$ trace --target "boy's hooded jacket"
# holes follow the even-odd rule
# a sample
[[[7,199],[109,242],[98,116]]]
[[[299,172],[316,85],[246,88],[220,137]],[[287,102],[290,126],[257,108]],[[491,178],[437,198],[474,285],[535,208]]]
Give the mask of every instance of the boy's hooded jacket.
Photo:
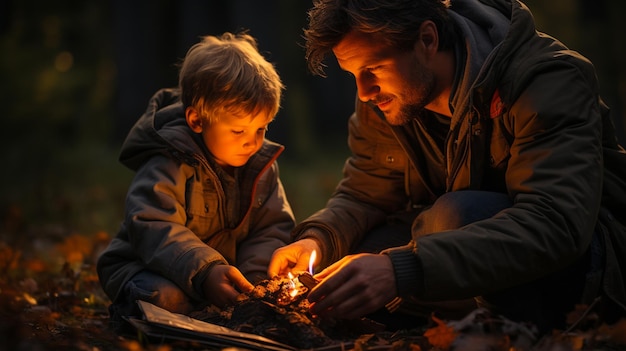
[[[140,270],[149,270],[173,281],[190,296],[198,300],[203,300],[202,281],[214,264],[227,264],[236,266],[252,284],[266,277],[268,264],[274,250],[288,243],[290,231],[296,222],[279,177],[276,160],[284,147],[266,140],[263,146],[242,168],[240,187],[240,199],[226,199],[221,183],[185,120],[183,108],[176,90],[162,89],[153,96],[145,113],[133,127],[122,147],[120,161],[136,173],[128,191],[124,221],[118,234],[99,258],[97,268],[100,281],[107,295],[114,301],[126,282]],[[225,214],[227,201],[240,201],[242,209],[247,209],[241,222],[233,228],[227,227]]]
[[[596,77],[591,63],[553,38],[537,32],[531,14],[523,4],[514,0],[452,0],[449,12],[463,34],[462,49],[457,50],[457,76],[450,103],[454,111],[443,154],[419,117],[407,126],[391,127],[376,107],[359,101],[349,123],[349,145],[353,153],[344,166],[344,178],[325,208],[299,224],[295,231],[295,239],[313,237],[322,244],[322,266],[330,264],[349,252],[353,244],[374,227],[383,223],[390,214],[409,209],[418,210],[431,204],[444,192],[470,189],[496,191],[508,194],[514,205],[491,218],[454,230],[419,237],[407,246],[387,250],[395,270],[398,291],[401,296],[414,296],[426,300],[464,299],[500,291],[541,278],[564,268],[582,256],[588,250],[594,232],[598,233],[605,252],[603,259],[604,276],[591,277],[585,298],[587,303],[601,293],[626,310],[625,278],[626,261],[626,152],[617,142],[608,109],[599,98]],[[446,177],[436,189],[429,177],[437,166]],[[325,235],[319,237],[310,227],[322,228]]]

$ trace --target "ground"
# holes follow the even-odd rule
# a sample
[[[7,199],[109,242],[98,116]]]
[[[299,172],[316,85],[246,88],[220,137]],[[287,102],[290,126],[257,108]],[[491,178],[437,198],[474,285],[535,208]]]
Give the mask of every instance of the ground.
[[[0,350],[68,350],[111,351],[116,350],[145,351],[214,350],[197,344],[174,342],[144,343],[139,335],[118,336],[109,329],[107,308],[109,301],[99,285],[94,264],[97,256],[110,240],[110,236],[102,231],[91,236],[78,234],[55,235],[48,231],[40,236],[29,231],[9,240],[0,241]],[[524,348],[514,348],[515,342],[523,344],[522,332],[513,324],[509,324],[507,333],[502,333],[502,320],[485,319],[481,314],[466,320],[453,322],[439,321],[423,335],[396,335],[396,346],[382,345],[356,348],[363,350],[419,350],[417,343],[410,343],[411,338],[427,338],[432,346],[429,350],[463,350],[470,344],[472,350],[519,350]],[[626,350],[626,321],[615,325],[596,325],[585,330],[574,329],[570,332],[556,331],[554,335],[535,342],[532,350],[540,351],[557,350]],[[362,337],[370,343],[376,343],[370,334]],[[494,333],[495,324],[500,330]]]

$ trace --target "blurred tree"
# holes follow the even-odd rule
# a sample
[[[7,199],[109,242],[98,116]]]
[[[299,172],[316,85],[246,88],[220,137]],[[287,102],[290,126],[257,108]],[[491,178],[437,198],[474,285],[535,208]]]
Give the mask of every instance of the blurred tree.
[[[0,59],[0,101],[6,109],[5,126],[0,133],[2,143],[11,145],[23,139],[64,143],[78,143],[82,140],[99,140],[109,138],[118,146],[130,127],[144,110],[148,99],[157,88],[176,85],[176,64],[190,46],[202,35],[247,29],[258,39],[260,48],[277,67],[287,86],[281,110],[275,123],[271,126],[269,136],[289,146],[290,154],[305,155],[309,149],[320,149],[319,138],[344,141],[347,119],[353,107],[354,86],[349,77],[339,72],[333,59],[328,59],[329,78],[312,77],[306,70],[302,45],[302,29],[306,24],[306,13],[312,1],[276,0],[268,3],[251,0],[214,1],[186,0],[146,0],[105,2],[66,0],[51,2],[34,0],[27,2],[5,0],[0,3],[0,47],[3,53]],[[626,2],[618,0],[527,0],[528,4],[534,12],[540,29],[555,36],[590,58],[596,64],[603,94],[614,111],[616,125],[623,138],[625,121],[626,70],[622,68],[626,57],[626,47],[617,34],[624,32],[624,24],[619,15],[626,10]]]
[[[3,83],[0,87],[0,102],[5,108],[4,127],[0,132],[3,144],[27,141],[52,142],[64,144],[106,137],[109,130],[110,96],[113,89],[113,65],[110,59],[111,41],[106,31],[102,31],[102,25],[109,22],[108,12],[92,2],[59,1],[52,3],[37,0],[35,4],[23,2],[3,2],[3,7],[10,12],[3,14],[2,27],[0,69]]]
[[[317,169],[311,158],[336,160],[346,155],[347,119],[353,109],[355,88],[351,78],[339,70],[333,58],[328,59],[328,78],[315,77],[308,73],[304,57],[302,33],[312,1],[277,0],[269,1],[247,0],[212,1],[200,0],[163,0],[103,1],[83,0],[31,1],[0,0],[0,104],[4,107],[0,132],[0,161],[4,168],[0,175],[0,210],[16,201],[35,208],[35,217],[52,217],[68,209],[84,209],[88,191],[72,194],[60,185],[68,183],[82,189],[96,181],[125,181],[126,171],[116,161],[117,150],[128,130],[145,109],[148,99],[158,88],[177,85],[177,64],[189,47],[203,35],[248,29],[258,40],[260,49],[277,68],[287,87],[279,114],[270,127],[268,137],[286,145],[288,151],[281,157],[305,172],[308,189],[313,182],[324,182],[324,189],[332,189],[336,180]],[[626,11],[626,0],[527,0],[541,30],[558,38],[593,61],[597,68],[602,94],[613,110],[615,123],[622,143],[626,144],[625,130],[626,112],[626,46],[621,36],[626,26],[621,17]],[[106,196],[116,197],[110,186],[101,185],[89,205],[96,211]],[[298,200],[306,205],[314,194],[307,194]],[[328,166],[319,166],[338,173],[335,161]],[[298,183],[290,188],[300,190],[306,188]],[[93,218],[84,218],[85,223],[94,223]],[[114,203],[122,204],[123,200],[113,198]]]

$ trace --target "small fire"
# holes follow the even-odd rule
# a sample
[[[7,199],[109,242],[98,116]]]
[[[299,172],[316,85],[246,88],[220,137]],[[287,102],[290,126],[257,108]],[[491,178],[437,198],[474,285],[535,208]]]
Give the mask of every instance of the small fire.
[[[289,284],[289,296],[290,294],[291,298],[295,298],[298,294],[299,291],[296,285],[296,280],[294,276],[293,276],[291,272],[288,272]]]
[[[314,266],[317,254],[315,250],[313,250],[310,255],[308,271],[301,274],[297,277],[289,271],[286,278],[288,278],[283,288],[283,293],[281,298],[279,298],[279,304],[286,305],[296,300],[299,295],[306,292],[310,287],[304,284],[298,279],[301,277],[308,278],[307,281],[316,281],[312,278],[314,271]],[[307,273],[310,273],[306,277]]]
[[[317,254],[316,255],[316,250],[313,250],[311,253],[311,255],[309,261],[309,270],[308,270],[311,275],[313,275],[314,274],[313,267],[314,266]]]

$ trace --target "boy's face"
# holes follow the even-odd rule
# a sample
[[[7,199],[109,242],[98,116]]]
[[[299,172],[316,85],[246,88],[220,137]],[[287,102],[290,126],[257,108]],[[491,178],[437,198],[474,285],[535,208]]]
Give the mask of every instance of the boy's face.
[[[261,148],[267,127],[271,120],[265,112],[260,114],[241,118],[237,116],[224,116],[216,122],[210,124],[205,121],[199,120],[200,125],[195,124],[188,119],[188,123],[195,132],[200,133],[205,144],[215,158],[216,163],[223,167],[239,167],[244,165],[249,159],[254,154]]]

